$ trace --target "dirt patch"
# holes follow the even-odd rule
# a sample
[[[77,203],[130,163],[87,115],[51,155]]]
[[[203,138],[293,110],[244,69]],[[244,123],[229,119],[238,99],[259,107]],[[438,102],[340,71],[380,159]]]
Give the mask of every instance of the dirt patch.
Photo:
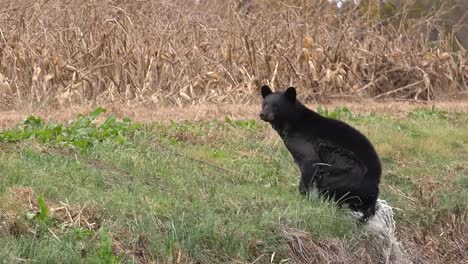
[[[6,192],[0,197],[3,202],[0,206],[0,232],[6,232],[15,235],[20,235],[29,233],[33,233],[32,227],[25,220],[26,212],[33,215],[38,214],[40,210],[37,201],[37,197],[32,188],[26,187],[13,187],[6,190]],[[56,203],[49,201],[45,201],[49,210],[49,217],[55,224],[57,230],[61,230],[61,228],[71,226],[78,227],[90,230],[97,230],[101,225],[104,219],[98,208],[92,204],[76,205],[71,205],[67,202],[62,202]]]
[[[24,212],[31,211],[35,206],[33,198],[33,191],[31,188],[23,187],[18,187],[16,188],[10,188],[0,197],[2,202],[0,206],[0,233],[9,233],[13,235],[19,235],[28,233],[28,227],[21,218],[21,212],[23,209]]]
[[[188,106],[184,107],[159,107],[153,104],[148,105],[107,104],[102,106],[108,110],[107,115],[113,113],[119,118],[128,117],[135,121],[146,123],[157,122],[190,120],[195,121],[230,118],[233,119],[254,119],[259,120],[258,115],[260,108],[260,104],[254,105],[230,104],[232,105],[217,104]],[[347,107],[354,113],[363,113],[368,112],[385,113],[396,115],[404,114],[416,108],[434,106],[439,109],[452,112],[468,112],[468,100],[460,101],[442,101],[434,102],[430,104],[405,101],[382,101],[376,102],[371,100],[351,101],[335,101],[331,103],[320,105],[329,109],[333,109],[337,106]],[[66,108],[55,109],[51,108],[47,109],[24,109],[12,110],[0,112],[0,128],[7,128],[15,125],[22,120],[30,115],[35,115],[40,116],[47,120],[51,120],[62,122],[74,118],[79,114],[86,114],[96,106],[86,105],[84,106],[73,106]],[[316,109],[319,104],[308,104],[309,108]]]

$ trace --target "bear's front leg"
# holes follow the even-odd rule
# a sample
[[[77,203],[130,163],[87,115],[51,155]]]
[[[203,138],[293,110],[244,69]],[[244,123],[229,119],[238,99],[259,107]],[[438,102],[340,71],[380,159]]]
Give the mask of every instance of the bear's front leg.
[[[302,174],[300,179],[299,186],[299,190],[300,194],[304,196],[306,195],[308,190],[306,186],[307,186],[305,182],[306,180],[304,176]]]
[[[320,172],[320,167],[314,165],[318,163],[314,161],[303,161],[301,165],[300,164],[301,178],[299,184],[299,191],[301,195],[305,195],[313,189],[316,184],[317,180],[321,177]]]

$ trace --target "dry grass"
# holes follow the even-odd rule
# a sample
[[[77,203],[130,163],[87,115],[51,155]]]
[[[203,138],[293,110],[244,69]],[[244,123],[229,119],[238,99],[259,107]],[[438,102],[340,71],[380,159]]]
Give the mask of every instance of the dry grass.
[[[10,188],[0,197],[3,202],[0,208],[1,213],[0,231],[6,231],[13,234],[18,235],[29,233],[34,233],[30,226],[26,226],[23,220],[25,212],[36,214],[40,211],[37,201],[37,196],[30,187],[18,187],[16,188]],[[85,204],[81,206],[71,205],[66,201],[53,205],[50,209],[50,218],[60,223],[59,227],[64,228],[73,226],[91,230],[97,230],[102,224],[103,220],[95,209],[92,204]]]
[[[401,228],[401,236],[403,244],[413,259],[414,263],[465,263],[468,259],[467,247],[468,243],[468,217],[466,211],[449,216],[441,220],[430,229],[424,237],[419,236],[422,235],[411,228]]]
[[[402,264],[411,263],[410,259],[414,259],[414,257],[408,257],[403,251],[401,256],[394,252],[388,252],[391,247],[387,239],[374,235],[363,234],[347,242],[337,239],[333,240],[319,239],[313,237],[310,233],[294,229],[285,229],[282,236],[286,239],[289,249],[288,256],[291,256],[292,263],[318,263],[364,263],[368,264],[377,263],[389,263]],[[418,248],[413,243],[413,248]],[[424,263],[422,262],[414,262],[417,263]]]
[[[263,82],[281,88],[291,84],[297,85],[306,100],[326,100],[337,97],[362,97],[379,98],[390,97],[404,99],[429,100],[467,92],[468,71],[466,50],[454,51],[450,35],[446,36],[431,48],[420,27],[437,21],[437,15],[400,23],[378,23],[373,19],[361,15],[357,10],[341,13],[324,1],[223,1],[211,0],[191,1],[185,0],[161,1],[39,0],[3,0],[0,4],[0,104],[3,109],[26,106],[67,106],[71,104],[117,102],[133,103],[150,102],[167,105],[179,105],[206,103],[247,103],[257,99],[257,86]]]
[[[150,123],[158,122],[162,123],[170,121],[207,121],[215,119],[222,120],[228,117],[232,119],[255,119],[260,121],[258,115],[260,111],[260,105],[224,104],[212,104],[194,105],[182,107],[175,106],[169,107],[159,107],[155,105],[129,105],[122,103],[109,103],[101,105],[109,111],[102,118],[114,114],[119,118],[128,117],[137,122]],[[368,99],[364,99],[356,101],[342,100],[337,99],[328,104],[321,104],[320,106],[333,110],[336,106],[349,108],[354,113],[369,113],[371,112],[396,116],[404,116],[413,110],[430,106],[434,106],[440,110],[452,112],[468,112],[468,101],[439,101],[428,104],[420,102],[384,100],[378,102]],[[0,129],[10,128],[14,126],[31,115],[40,116],[46,120],[52,120],[56,122],[65,122],[68,120],[73,119],[79,114],[87,114],[95,108],[91,105],[74,105],[60,110],[45,108],[36,109],[31,107],[16,110],[0,111]],[[306,104],[312,109],[317,109],[318,104]]]

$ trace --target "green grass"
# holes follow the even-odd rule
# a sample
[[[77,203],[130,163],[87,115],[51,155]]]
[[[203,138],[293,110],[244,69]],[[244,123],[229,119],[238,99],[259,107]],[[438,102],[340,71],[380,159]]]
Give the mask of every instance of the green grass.
[[[194,261],[213,263],[255,260],[261,253],[270,256],[275,252],[275,263],[288,258],[288,247],[282,231],[293,228],[310,232],[315,239],[336,239],[347,241],[359,230],[346,209],[337,209],[334,205],[312,197],[305,199],[298,194],[297,188],[299,172],[283,144],[267,125],[253,121],[217,120],[195,123],[191,122],[143,125],[126,120],[120,121],[111,116],[100,126],[92,121],[105,110],[99,109],[86,116],[81,116],[67,124],[46,124],[39,118],[31,117],[14,129],[0,133],[0,246],[0,259],[6,263],[19,263],[26,260],[42,263],[134,263],[141,261],[171,262],[182,258],[182,262]],[[321,114],[346,120],[371,137],[383,161],[384,169],[381,197],[400,210],[397,220],[402,224],[409,222],[426,230],[440,218],[467,209],[468,169],[468,114],[445,113],[436,109],[417,109],[404,118],[372,114],[355,115],[345,108],[332,110],[318,109]],[[21,199],[20,190],[28,188],[33,191],[32,211],[27,200]],[[67,207],[71,216],[64,214],[61,208]]]

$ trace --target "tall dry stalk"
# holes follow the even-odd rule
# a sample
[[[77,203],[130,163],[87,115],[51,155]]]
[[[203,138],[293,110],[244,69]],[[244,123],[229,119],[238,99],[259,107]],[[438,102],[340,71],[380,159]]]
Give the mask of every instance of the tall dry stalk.
[[[289,85],[298,86],[303,97],[307,100],[326,99],[336,97],[391,97],[403,99],[429,100],[452,94],[467,92],[468,73],[467,52],[463,49],[455,52],[448,36],[432,46],[421,34],[420,25],[437,19],[433,16],[401,25],[393,23],[379,23],[362,15],[356,10],[342,13],[325,1],[286,1],[234,0],[228,1],[206,0],[194,1],[182,0],[166,1],[78,0],[74,1],[56,0],[3,0],[0,4],[0,98],[1,108],[17,107],[26,104],[33,106],[64,105],[75,103],[122,101],[130,103],[139,102],[152,102],[169,105],[179,105],[212,102],[247,103],[257,99],[258,85],[269,82],[274,88],[283,88]]]

